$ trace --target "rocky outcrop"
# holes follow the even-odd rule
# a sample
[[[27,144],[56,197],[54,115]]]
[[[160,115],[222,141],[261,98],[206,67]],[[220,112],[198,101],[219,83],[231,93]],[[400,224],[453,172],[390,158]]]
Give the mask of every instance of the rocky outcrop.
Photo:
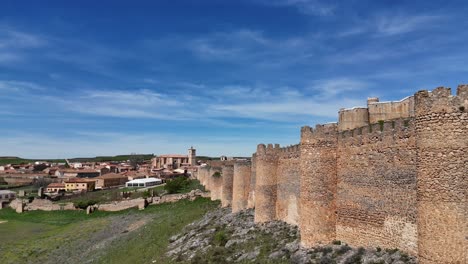
[[[222,208],[207,214],[200,221],[190,224],[179,234],[170,238],[170,242],[168,254],[175,262],[208,263],[344,263],[416,263],[416,259],[395,249],[391,250],[383,250],[379,248],[352,248],[345,244],[337,241],[329,245],[307,249],[300,246],[300,237],[297,227],[281,221],[272,221],[258,224],[254,223],[254,213],[252,209],[241,211],[237,213],[230,213],[230,208]]]

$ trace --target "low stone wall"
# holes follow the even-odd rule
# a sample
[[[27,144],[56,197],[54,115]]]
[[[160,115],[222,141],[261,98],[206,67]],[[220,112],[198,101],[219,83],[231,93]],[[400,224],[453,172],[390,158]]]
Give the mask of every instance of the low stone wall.
[[[144,209],[147,205],[174,202],[185,199],[194,200],[198,197],[210,197],[210,194],[199,190],[192,190],[191,192],[183,194],[171,194],[160,197],[151,197],[146,199],[142,198],[117,201],[111,203],[97,204],[89,207],[87,212],[90,213],[96,210],[113,212],[120,211],[132,208]],[[30,203],[25,202],[20,199],[15,199],[8,205],[18,213],[22,213],[24,211],[30,211],[39,210],[46,211],[69,210],[80,210],[75,208],[73,203],[57,204],[45,199],[35,199]]]
[[[30,203],[26,204],[24,208],[25,211],[30,211],[39,210],[46,211],[67,210],[76,210],[73,204],[74,203],[57,204],[52,202],[52,201],[44,199],[35,199]]]
[[[126,200],[110,203],[102,204],[98,204],[94,206],[94,208],[100,211],[111,211],[111,212],[115,211],[119,211],[137,207],[140,209],[144,209],[147,203],[146,199],[140,198],[136,199]]]
[[[15,210],[16,212],[21,213],[24,211],[30,211],[39,210],[46,211],[67,210],[76,210],[73,204],[73,203],[56,204],[49,200],[43,199],[35,199],[30,203],[27,202],[20,199],[14,199],[9,205],[9,207]]]

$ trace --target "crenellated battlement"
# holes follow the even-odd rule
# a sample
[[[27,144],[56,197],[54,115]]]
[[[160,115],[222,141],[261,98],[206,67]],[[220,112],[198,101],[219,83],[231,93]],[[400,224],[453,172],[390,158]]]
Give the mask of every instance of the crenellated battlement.
[[[257,152],[256,152],[258,156],[263,156],[267,155],[278,154],[279,153],[281,149],[280,144],[271,144],[271,143],[266,145],[264,144],[259,144],[257,147]]]
[[[432,92],[425,90],[418,91],[415,95],[416,113],[417,117],[424,116],[434,113],[460,113],[467,112],[468,104],[468,85],[459,85],[457,89],[456,96],[452,95],[451,88],[441,87],[436,88]]]
[[[211,192],[212,199],[221,199],[224,206],[232,204],[234,211],[255,207],[255,222],[279,220],[298,225],[301,233],[301,243],[305,246],[314,246],[340,240],[357,247],[399,248],[413,255],[418,255],[419,263],[465,263],[466,241],[464,229],[466,225],[466,176],[468,160],[466,153],[468,146],[468,85],[459,85],[454,96],[450,88],[439,87],[431,91],[423,90],[399,101],[381,102],[376,97],[367,99],[367,106],[339,110],[339,123],[319,124],[314,127],[307,126],[301,127],[301,143],[282,147],[278,144],[259,144],[250,162],[235,162],[233,166],[223,166],[227,163],[215,162],[204,168],[200,168],[198,176]],[[211,177],[216,170],[222,172],[220,177]]]
[[[414,118],[402,118],[386,121],[381,120],[380,122],[371,124],[361,127],[343,131],[339,133],[339,139],[352,138],[375,137],[384,137],[388,136],[392,137],[399,134],[407,132],[414,127]]]
[[[336,133],[336,129],[338,125],[338,123],[329,123],[325,124],[318,124],[313,128],[309,126],[303,126],[301,129],[301,135],[304,134],[308,134],[323,135]]]

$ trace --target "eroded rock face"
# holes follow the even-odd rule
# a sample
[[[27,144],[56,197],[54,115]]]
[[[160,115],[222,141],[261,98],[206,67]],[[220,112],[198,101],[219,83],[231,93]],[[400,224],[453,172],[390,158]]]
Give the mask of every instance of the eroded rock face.
[[[184,263],[271,263],[295,263],[299,264],[306,263],[416,263],[415,259],[397,250],[385,250],[378,248],[367,249],[361,248],[353,248],[336,240],[334,244],[313,248],[305,248],[301,246],[298,228],[281,221],[272,221],[259,224],[254,223],[254,211],[251,209],[232,214],[230,208],[221,208],[207,214],[200,220],[185,227],[181,233],[170,238],[170,242],[168,254],[174,261]]]

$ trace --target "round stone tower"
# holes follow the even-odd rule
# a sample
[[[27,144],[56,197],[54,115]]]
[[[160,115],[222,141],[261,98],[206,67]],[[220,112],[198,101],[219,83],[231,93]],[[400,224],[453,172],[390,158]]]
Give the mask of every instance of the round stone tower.
[[[452,96],[450,88],[437,88],[433,92],[421,91],[415,94],[415,98],[417,157],[417,206],[418,241],[419,263],[467,263],[468,259],[467,221],[468,217],[467,197],[468,156],[467,152],[468,148],[468,85],[458,86],[457,96]]]
[[[222,168],[222,182],[221,201],[222,207],[226,207],[230,206],[232,202],[233,192],[233,186],[234,166],[232,165],[224,165]]]
[[[243,210],[247,208],[249,193],[250,189],[251,167],[251,162],[235,162],[234,167],[233,190],[232,209],[233,213]]]
[[[263,143],[257,146],[257,152],[256,161],[257,165],[256,174],[255,207],[255,216],[254,218],[255,222],[264,222],[271,221],[276,219],[277,184],[277,176],[278,156],[279,146],[277,143],[274,148],[272,144],[268,144],[267,148]]]

